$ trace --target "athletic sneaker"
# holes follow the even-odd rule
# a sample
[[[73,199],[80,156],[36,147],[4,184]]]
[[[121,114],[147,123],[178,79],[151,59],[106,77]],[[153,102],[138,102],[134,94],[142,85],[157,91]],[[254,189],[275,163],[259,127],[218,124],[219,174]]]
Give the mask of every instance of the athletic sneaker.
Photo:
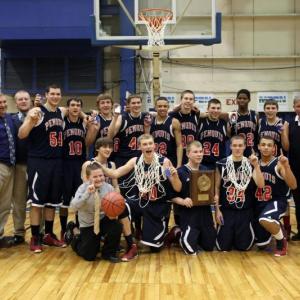
[[[70,221],[67,225],[65,234],[64,235],[64,240],[66,244],[66,245],[70,245],[74,237],[73,229],[77,226],[76,225],[73,221]]]
[[[276,247],[274,252],[274,256],[280,257],[278,256],[283,256],[287,255],[287,249],[288,245],[287,240],[287,234],[285,229],[283,225],[283,224],[280,223],[280,225],[283,235],[284,236],[282,240],[276,240]]]
[[[283,240],[279,241],[276,241],[276,247],[274,252],[274,256],[278,257],[287,255],[287,249],[288,245],[286,237],[284,237]]]
[[[43,238],[43,244],[50,246],[61,247],[67,247],[65,246],[67,245],[59,240],[58,239],[56,235],[52,233],[53,234],[47,233],[49,234],[45,234]]]
[[[172,244],[177,242],[178,244],[180,235],[181,230],[180,230],[179,226],[175,225],[176,226],[173,226],[166,236],[164,240],[164,243],[165,247],[170,248]]]
[[[132,244],[131,248],[121,257],[121,259],[123,262],[127,262],[132,260],[138,257],[137,245],[136,244]]]
[[[30,250],[34,252],[35,253],[39,253],[43,251],[43,249],[40,237],[31,236],[33,237],[31,237],[30,246]]]

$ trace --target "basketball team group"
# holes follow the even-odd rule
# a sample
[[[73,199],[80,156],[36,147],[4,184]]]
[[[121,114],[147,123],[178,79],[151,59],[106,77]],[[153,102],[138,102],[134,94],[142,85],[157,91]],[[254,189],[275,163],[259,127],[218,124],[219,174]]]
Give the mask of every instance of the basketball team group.
[[[46,88],[45,97],[36,94],[33,102],[28,92],[20,89],[14,97],[18,112],[14,114],[7,113],[7,96],[0,93],[0,249],[17,246],[25,242],[26,205],[30,202],[30,226],[31,236],[29,248],[34,254],[47,251],[44,246],[65,247],[70,246],[76,254],[89,262],[99,258],[115,263],[130,261],[138,257],[138,242],[149,248],[149,252],[159,252],[162,248],[180,247],[186,255],[195,255],[203,251],[248,251],[255,245],[260,251],[272,250],[275,256],[286,256],[291,232],[288,201],[292,194],[295,203],[297,227],[298,231],[291,236],[292,241],[300,241],[300,96],[295,98],[293,104],[295,114],[287,121],[278,116],[278,103],[272,99],[265,100],[263,116],[248,108],[252,97],[247,89],[238,90],[236,97],[237,109],[229,113],[222,112],[221,102],[217,98],[210,99],[205,113],[196,108],[194,91],[186,90],[181,93],[179,104],[170,110],[168,98],[162,97],[155,99],[155,112],[142,112],[142,97],[138,95],[129,95],[124,112],[107,93],[97,96],[95,110],[88,114],[82,112],[83,100],[76,97],[68,99],[66,107],[60,107],[62,96],[60,87],[53,84]],[[4,234],[4,229],[11,212],[15,232],[10,236]],[[59,211],[60,233],[56,235],[53,230],[56,211]],[[202,190],[211,195],[211,203],[198,201]],[[75,212],[73,220],[68,220],[69,209]]]

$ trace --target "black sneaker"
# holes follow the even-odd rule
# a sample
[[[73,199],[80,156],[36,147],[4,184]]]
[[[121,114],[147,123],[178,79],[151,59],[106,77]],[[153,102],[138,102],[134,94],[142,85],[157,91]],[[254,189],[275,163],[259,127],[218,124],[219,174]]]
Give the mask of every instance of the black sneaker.
[[[300,232],[297,233],[291,237],[291,240],[294,241],[300,241]]]
[[[112,263],[117,263],[121,262],[121,260],[118,256],[114,255],[104,256],[102,254],[102,259],[106,260]]]
[[[74,237],[73,229],[77,226],[76,225],[73,221],[70,221],[67,225],[65,234],[64,235],[64,240],[67,245],[70,245]]]
[[[14,235],[14,245],[19,245],[24,243],[25,241],[24,237],[19,235]]]

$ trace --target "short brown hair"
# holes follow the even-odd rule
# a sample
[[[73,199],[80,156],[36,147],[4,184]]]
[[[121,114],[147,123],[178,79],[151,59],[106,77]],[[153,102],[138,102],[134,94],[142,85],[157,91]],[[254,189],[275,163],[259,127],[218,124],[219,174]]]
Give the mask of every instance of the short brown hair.
[[[242,140],[246,146],[246,141],[244,137],[241,135],[235,135],[233,136],[232,136],[230,140],[230,144],[233,144],[231,143],[235,140]]]
[[[275,105],[277,109],[279,108],[278,103],[276,100],[272,99],[267,99],[264,104],[264,110],[266,106],[269,105]]]
[[[191,90],[183,90],[185,91],[181,92],[180,99],[182,99],[183,98],[185,94],[192,94],[195,100],[195,95],[193,91]]]
[[[97,97],[96,104],[99,105],[99,102],[102,100],[107,100],[107,99],[111,101],[111,104],[115,103],[113,101],[113,100],[112,96],[108,94],[99,94]]]
[[[99,163],[94,161],[92,162],[91,163],[87,165],[86,170],[86,176],[88,177],[90,176],[92,171],[100,169],[102,170],[102,169]]]
[[[127,105],[130,104],[130,103],[133,98],[137,98],[141,100],[142,103],[142,97],[140,95],[136,94],[133,94],[129,96],[126,100]]]
[[[100,149],[99,148],[104,146],[108,146],[112,148],[113,148],[113,140],[107,137],[102,137],[104,138],[98,138],[95,143],[95,149],[96,151]]]
[[[208,101],[208,106],[209,108],[211,104],[220,104],[221,107],[221,101],[219,99],[213,98]]]

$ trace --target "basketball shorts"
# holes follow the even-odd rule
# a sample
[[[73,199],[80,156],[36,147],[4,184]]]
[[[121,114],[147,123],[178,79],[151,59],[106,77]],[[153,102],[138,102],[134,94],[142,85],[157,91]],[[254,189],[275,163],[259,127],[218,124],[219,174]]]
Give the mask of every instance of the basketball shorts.
[[[54,159],[32,158],[29,157],[27,165],[28,183],[29,190],[28,195],[28,202],[35,206],[39,207],[50,206],[56,207],[61,205],[62,190],[63,178],[63,168],[61,159]]]
[[[255,214],[254,228],[256,241],[256,245],[259,246],[263,246],[268,245],[271,241],[272,237],[271,234],[260,225],[259,221],[264,220],[270,222],[274,222],[280,225],[279,221],[284,215],[286,211],[287,207],[287,201],[269,201],[271,202],[258,203],[258,206],[256,207]]]
[[[63,194],[63,202],[62,207],[66,207],[65,208],[69,207],[72,198],[75,194],[78,188],[82,183],[81,174],[81,169],[83,162],[84,161],[78,160],[64,160],[63,163],[63,175],[64,179]]]
[[[167,230],[167,222],[168,216],[170,209],[170,203],[165,202],[153,201],[146,202],[142,201],[126,200],[129,205],[130,215],[133,221],[138,218],[143,217],[142,228],[142,238],[141,243],[142,243],[151,247],[158,248],[162,247],[164,242],[164,238],[166,234]]]
[[[253,210],[249,209],[239,210],[225,209],[221,210],[223,215],[224,225],[219,225],[217,229],[217,233],[216,244],[218,250],[223,251],[229,251],[233,249],[244,251],[250,250],[253,244],[255,236],[252,224],[253,220]]]
[[[214,224],[210,206],[197,206],[190,208],[182,207],[182,206],[178,209],[180,218],[180,228],[182,232],[180,239],[180,244],[186,254],[196,254],[198,250],[202,249],[206,251],[213,251],[215,245],[216,237],[216,231],[214,227]]]

